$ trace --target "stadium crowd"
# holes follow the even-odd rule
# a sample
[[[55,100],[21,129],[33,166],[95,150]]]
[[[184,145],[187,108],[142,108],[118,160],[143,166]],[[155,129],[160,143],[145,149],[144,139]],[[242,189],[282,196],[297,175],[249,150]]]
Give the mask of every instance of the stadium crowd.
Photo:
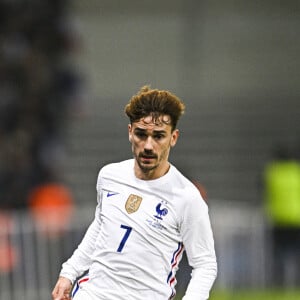
[[[28,195],[32,189],[45,183],[60,180],[58,170],[63,153],[63,130],[70,111],[76,101],[77,93],[81,80],[78,72],[73,68],[68,59],[69,55],[78,48],[78,37],[68,15],[68,0],[37,0],[21,1],[0,0],[0,132],[0,209],[24,209],[28,204]]]

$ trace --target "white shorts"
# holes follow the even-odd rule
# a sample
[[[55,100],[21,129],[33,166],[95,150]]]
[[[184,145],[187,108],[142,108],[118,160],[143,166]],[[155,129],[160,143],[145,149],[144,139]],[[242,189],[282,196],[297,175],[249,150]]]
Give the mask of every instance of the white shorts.
[[[73,299],[74,300],[98,300],[98,298],[93,294],[92,294],[85,289],[81,288],[76,292],[76,293]]]

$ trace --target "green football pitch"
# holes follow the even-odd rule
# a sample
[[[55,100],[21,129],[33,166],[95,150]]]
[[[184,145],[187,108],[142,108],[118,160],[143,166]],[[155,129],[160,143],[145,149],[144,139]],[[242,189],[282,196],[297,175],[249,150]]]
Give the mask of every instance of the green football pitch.
[[[291,290],[284,291],[278,290],[262,290],[258,291],[252,290],[246,290],[228,291],[224,291],[212,290],[209,300],[300,300],[300,290],[295,291],[295,290],[291,291]],[[178,295],[174,300],[182,300],[182,295]]]

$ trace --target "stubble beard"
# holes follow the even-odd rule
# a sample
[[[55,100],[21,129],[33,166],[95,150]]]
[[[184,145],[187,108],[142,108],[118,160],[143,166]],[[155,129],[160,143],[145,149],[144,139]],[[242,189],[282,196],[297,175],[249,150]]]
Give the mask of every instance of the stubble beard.
[[[155,170],[155,168],[156,170],[158,166],[157,162],[157,158],[156,161],[156,162],[150,164],[144,163],[143,164],[142,159],[139,155],[137,158],[136,156],[136,160],[139,167],[141,171],[145,174],[147,174]]]

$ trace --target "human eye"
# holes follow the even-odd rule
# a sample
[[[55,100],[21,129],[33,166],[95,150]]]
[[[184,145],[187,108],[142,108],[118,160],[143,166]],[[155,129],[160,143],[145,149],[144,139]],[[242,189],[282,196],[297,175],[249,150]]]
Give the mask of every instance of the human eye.
[[[154,133],[154,137],[156,140],[160,140],[164,138],[166,136],[162,133],[156,133],[155,135]]]
[[[147,136],[145,132],[141,131],[135,131],[135,135],[139,138],[142,139],[147,137],[145,136]]]

